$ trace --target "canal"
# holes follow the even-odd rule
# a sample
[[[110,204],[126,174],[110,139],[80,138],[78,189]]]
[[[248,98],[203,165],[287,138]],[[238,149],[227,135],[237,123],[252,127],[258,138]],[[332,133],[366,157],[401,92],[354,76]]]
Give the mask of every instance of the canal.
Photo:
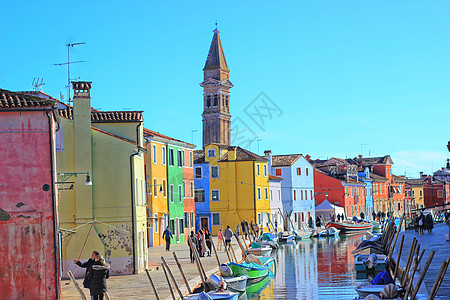
[[[276,261],[276,271],[271,278],[261,283],[259,287],[255,287],[247,291],[247,298],[252,300],[257,299],[354,299],[357,295],[354,289],[355,285],[367,282],[367,279],[358,279],[354,270],[353,272],[353,256],[351,253],[358,245],[362,240],[363,234],[349,236],[344,234],[339,237],[321,238],[312,238],[309,240],[300,241],[281,245],[275,255]]]

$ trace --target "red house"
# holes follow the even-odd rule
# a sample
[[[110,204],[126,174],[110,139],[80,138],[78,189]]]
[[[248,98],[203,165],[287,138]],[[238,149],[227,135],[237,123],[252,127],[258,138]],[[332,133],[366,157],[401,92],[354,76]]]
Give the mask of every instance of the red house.
[[[0,299],[60,299],[58,220],[55,153],[55,142],[56,114],[54,110],[55,102],[4,90],[0,90],[0,234],[0,255],[2,262],[0,269]]]
[[[442,180],[435,178],[432,176],[428,176],[423,179],[424,181],[424,203],[427,208],[436,206],[441,205],[448,204],[450,201],[450,195],[449,184]]]

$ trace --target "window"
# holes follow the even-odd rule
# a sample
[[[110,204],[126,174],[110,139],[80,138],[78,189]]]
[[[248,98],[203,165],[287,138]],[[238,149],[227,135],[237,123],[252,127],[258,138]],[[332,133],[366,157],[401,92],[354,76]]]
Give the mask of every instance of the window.
[[[267,165],[265,164],[263,165],[264,177],[267,177]]]
[[[172,183],[170,186],[170,199],[171,203],[174,203],[174,186]]]
[[[155,213],[154,216],[154,229],[155,233],[158,233],[158,214]]]
[[[219,190],[211,190],[211,201],[218,202],[216,201],[220,201],[220,195]]]
[[[141,189],[142,201],[142,205],[146,205],[147,204],[146,201],[146,192],[145,183],[143,179],[141,179]]]
[[[421,198],[423,195],[423,191],[421,190],[419,190],[419,194]]]
[[[194,212],[190,212],[190,221],[191,227],[194,227]]]
[[[442,190],[438,190],[437,193],[437,197],[439,198],[443,198],[443,191]]]
[[[278,199],[277,199],[279,203],[281,200],[281,191],[280,190],[276,191],[278,192]]]
[[[270,190],[270,201],[273,201],[273,192],[274,191]]]
[[[305,200],[308,200],[307,191],[306,189],[304,192],[305,196]]]
[[[256,164],[256,170],[257,176],[260,176],[260,164]]]
[[[400,203],[401,202],[396,203],[398,204],[398,210],[400,211],[401,210]]]
[[[202,189],[197,189],[199,190],[195,190],[195,202],[201,203],[205,202],[204,194],[205,194],[204,190]]]
[[[211,166],[211,178],[218,178],[219,176],[219,170],[218,166]]]
[[[182,187],[183,193],[183,197],[186,197],[186,183],[187,182],[183,181],[183,189]]]
[[[191,152],[189,152],[189,166],[192,167],[193,167],[193,153]]]
[[[140,205],[140,200],[139,187],[139,183],[138,178],[135,178],[135,188],[136,200],[136,204],[139,205]]]
[[[189,228],[189,214],[188,212],[184,212],[184,216],[185,224],[184,228]]]
[[[293,199],[295,202],[296,198],[296,190],[293,190]]]
[[[173,149],[169,149],[169,164],[170,166],[174,166],[174,151]]]
[[[258,213],[258,223],[260,226],[261,222],[261,213]]]
[[[267,187],[263,188],[265,189],[265,200],[268,200],[268,188]]]
[[[162,149],[162,163],[165,167],[166,163],[166,147],[163,146]]]
[[[313,190],[310,190],[310,200],[314,200],[313,195]]]
[[[194,187],[194,183],[192,180],[190,183],[190,190],[189,195],[192,199],[193,195]]]
[[[208,157],[215,157],[215,149],[208,149],[207,154],[208,152]]]
[[[186,166],[185,163],[185,152],[186,151],[182,150],[182,166]]]
[[[309,170],[310,169],[306,168],[306,176],[309,176]]]
[[[153,164],[156,164],[157,162],[157,148],[155,144],[152,145],[153,153]]]
[[[415,197],[415,191],[413,189],[412,194],[412,196]]]
[[[276,176],[281,176],[282,174],[282,169],[278,168],[280,169],[276,169],[275,172],[276,172]]]
[[[201,179],[202,177],[202,167],[195,167],[195,179]]]
[[[163,179],[162,187],[163,191],[163,196],[166,197],[167,196],[166,191],[166,180]]]
[[[182,203],[182,185],[179,185],[178,191],[179,199],[179,203]]]
[[[297,169],[297,175],[301,175],[301,169],[299,166]]]
[[[157,179],[154,179],[153,182],[153,196],[156,197],[158,196],[158,190]]]
[[[180,150],[178,150],[178,167],[182,167],[183,165],[183,160],[182,151]]]
[[[180,234],[184,234],[184,220],[182,219],[181,218],[179,224],[180,230]]]
[[[213,226],[217,226],[221,225],[220,218],[220,213],[212,213],[212,224]]]
[[[174,232],[175,227],[175,223],[174,219],[170,219],[170,231],[173,232]]]
[[[303,195],[303,190],[301,190],[301,195],[300,200],[304,200]]]

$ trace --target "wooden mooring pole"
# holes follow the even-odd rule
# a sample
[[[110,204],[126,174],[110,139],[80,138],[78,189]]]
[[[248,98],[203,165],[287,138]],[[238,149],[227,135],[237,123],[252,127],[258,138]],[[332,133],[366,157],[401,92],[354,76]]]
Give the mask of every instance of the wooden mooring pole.
[[[442,263],[441,268],[437,276],[436,280],[434,284],[431,292],[429,295],[429,296],[428,300],[430,300],[434,299],[444,278],[445,275],[450,262],[450,254],[448,258],[448,259]]]
[[[436,251],[431,251],[431,252],[427,261],[422,271],[416,286],[412,294],[411,295],[411,299],[415,299],[416,296],[422,283],[425,276],[434,256],[435,252]]]
[[[146,272],[148,277],[154,293],[157,300],[161,300],[160,299],[158,295],[157,291],[155,287],[152,279],[150,275],[150,273],[148,269],[146,269]]]
[[[191,294],[192,294],[192,292],[186,278],[182,269],[181,264],[180,264],[175,252],[173,252],[173,255],[179,270],[182,276],[184,282],[187,288],[188,293]]]
[[[398,270],[400,260],[403,247],[404,240],[405,236],[403,234],[402,236],[401,242],[400,244],[398,256],[397,261],[395,264],[395,269],[393,277],[394,279],[395,280]]]
[[[173,300],[176,300],[175,296],[173,292],[171,284],[166,271],[163,263],[161,263],[162,268],[164,272],[168,285],[168,287],[172,296]]]
[[[184,299],[184,297],[180,290],[178,285],[173,274],[170,269],[167,263],[164,258],[165,257],[161,257],[161,259],[171,278],[176,290],[180,296],[181,299]]]

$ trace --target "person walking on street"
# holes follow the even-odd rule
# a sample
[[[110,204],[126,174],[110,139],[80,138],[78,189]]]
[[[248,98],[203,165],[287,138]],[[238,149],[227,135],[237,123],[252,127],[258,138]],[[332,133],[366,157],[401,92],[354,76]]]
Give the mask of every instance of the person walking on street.
[[[170,241],[173,236],[169,228],[169,226],[168,225],[166,229],[163,233],[162,238],[164,238],[166,242],[166,251],[169,251],[170,249]]]
[[[218,241],[218,248],[217,248],[219,252],[222,248],[223,242],[223,227],[221,226],[217,235]]]
[[[240,227],[238,224],[235,232],[235,234],[238,236],[240,236]]]
[[[105,261],[103,257],[99,254],[96,256],[92,266],[92,270],[90,274],[90,294],[93,298],[93,300],[103,300],[104,293],[108,292],[107,291],[107,286],[106,281],[109,277],[109,271],[110,267]]]
[[[90,283],[90,277],[92,269],[92,266],[95,260],[96,256],[96,255],[100,255],[98,251],[93,251],[92,255],[91,253],[91,258],[88,259],[85,263],[81,263],[79,260],[75,259],[73,261],[75,264],[82,268],[86,268],[86,271],[85,276],[83,282],[83,287],[89,289]]]
[[[361,211],[360,216],[360,218],[364,220],[365,216],[364,212]]]
[[[419,217],[418,226],[419,224],[419,232],[420,234],[424,234],[424,223],[425,219],[423,213],[421,213]]]
[[[191,233],[189,237],[192,244],[192,247],[198,248],[198,240],[194,233],[194,231],[191,231]],[[190,259],[191,263],[194,263],[194,257],[193,252],[191,247],[189,246],[190,254]],[[188,239],[188,244],[189,244],[189,240]]]
[[[212,244],[211,243],[211,234],[209,230],[210,229],[205,228],[205,237],[206,245],[208,249],[207,256],[210,257],[212,252],[211,250],[212,248],[211,249]]]
[[[231,239],[233,235],[232,229],[231,231],[229,224],[228,226],[227,224],[227,228],[224,233],[225,243],[225,247],[229,247],[227,248],[228,250],[231,246]]]
[[[431,233],[433,228],[434,228],[433,223],[432,215],[430,214],[429,214],[425,217],[425,221],[424,224],[425,222],[424,226],[425,224],[425,229],[428,230],[428,233]]]

